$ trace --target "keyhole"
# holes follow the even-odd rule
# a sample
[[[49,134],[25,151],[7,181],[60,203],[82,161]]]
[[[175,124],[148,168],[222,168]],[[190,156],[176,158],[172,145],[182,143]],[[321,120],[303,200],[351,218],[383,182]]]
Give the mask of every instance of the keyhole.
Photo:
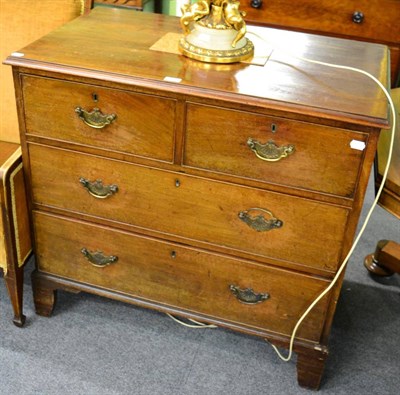
[[[272,133],[275,133],[277,130],[277,125],[273,123],[271,125],[271,129]]]
[[[180,187],[181,183],[179,179],[176,179],[175,181],[175,185],[176,187]]]
[[[98,102],[98,94],[96,93],[92,93],[92,98],[94,102]]]
[[[175,259],[177,254],[176,255],[176,251],[171,251],[170,255],[172,259]]]

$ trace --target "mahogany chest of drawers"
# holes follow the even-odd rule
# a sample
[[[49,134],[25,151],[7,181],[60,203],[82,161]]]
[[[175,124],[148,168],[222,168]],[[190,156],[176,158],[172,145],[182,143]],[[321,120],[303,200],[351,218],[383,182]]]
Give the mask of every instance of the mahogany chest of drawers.
[[[26,168],[37,265],[33,277],[34,297],[37,314],[51,315],[57,289],[89,292],[264,337],[275,344],[287,347],[295,324],[309,305],[331,282],[353,241],[380,129],[387,126],[387,103],[380,89],[364,76],[348,71],[327,69],[274,51],[264,66],[242,63],[227,65],[203,64],[172,52],[150,49],[167,34],[179,37],[180,29],[177,18],[98,8],[7,58],[7,63],[13,66],[19,115],[24,164]],[[387,84],[388,49],[383,46],[264,28],[254,28],[273,43],[297,42],[297,54],[363,68]],[[297,353],[298,381],[303,387],[318,388],[323,369],[330,328],[341,284],[340,279],[307,317],[296,334],[294,349]]]
[[[245,18],[248,23],[254,23],[272,27],[295,30],[356,40],[366,41],[386,44],[390,47],[391,55],[391,73],[392,87],[399,83],[400,67],[400,30],[396,26],[400,19],[400,0],[299,0],[295,2],[288,0],[241,0],[241,7],[247,14]]]

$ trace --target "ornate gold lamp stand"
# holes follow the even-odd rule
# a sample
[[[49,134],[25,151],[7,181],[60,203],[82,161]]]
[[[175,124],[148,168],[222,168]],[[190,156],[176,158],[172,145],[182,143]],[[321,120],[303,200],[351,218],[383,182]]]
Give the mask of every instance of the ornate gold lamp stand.
[[[190,0],[182,6],[181,24],[185,35],[181,39],[179,43],[179,47],[183,54],[188,57],[205,62],[222,63],[232,63],[241,61],[250,58],[254,52],[254,46],[252,42],[245,37],[246,31],[246,26],[243,18],[246,14],[239,10],[240,5],[240,1],[234,0],[206,0],[198,1],[192,5]]]

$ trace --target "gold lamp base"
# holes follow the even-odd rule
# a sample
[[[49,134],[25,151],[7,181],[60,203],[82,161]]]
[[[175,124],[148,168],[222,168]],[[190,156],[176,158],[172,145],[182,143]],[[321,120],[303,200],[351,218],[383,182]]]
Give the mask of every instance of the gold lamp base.
[[[187,3],[182,10],[181,24],[185,34],[179,41],[179,49],[186,56],[200,61],[214,63],[233,63],[245,60],[253,56],[254,52],[254,46],[252,42],[245,37],[246,27],[243,18],[244,13],[239,10],[240,1],[234,0],[217,0],[205,1],[203,0],[193,4]]]
[[[225,63],[223,64],[239,62],[247,59],[253,56],[254,52],[254,46],[252,42],[246,38],[245,40],[245,44],[243,47],[223,50],[219,50],[211,49],[206,48],[197,46],[187,41],[186,37],[182,37],[179,42],[179,47],[182,53],[186,56],[190,58],[205,62],[214,63]]]

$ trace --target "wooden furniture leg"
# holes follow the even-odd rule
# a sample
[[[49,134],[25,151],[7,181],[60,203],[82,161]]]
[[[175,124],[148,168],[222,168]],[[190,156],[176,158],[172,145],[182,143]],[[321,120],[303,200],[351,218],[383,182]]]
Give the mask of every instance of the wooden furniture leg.
[[[44,278],[40,276],[37,271],[34,271],[31,277],[35,310],[37,314],[43,316],[48,317],[52,314],[57,298],[57,290],[52,283],[51,283]]]
[[[369,254],[365,259],[364,264],[368,271],[373,274],[379,276],[390,276],[396,273],[400,273],[400,244],[393,241],[384,240],[380,240],[377,244],[374,254]]]
[[[0,269],[4,272],[4,277],[14,312],[14,316],[13,321],[15,325],[22,326],[25,321],[25,317],[22,312],[23,282],[23,266],[31,254],[31,244],[29,223],[21,155],[21,150],[18,144],[4,142],[0,142]]]
[[[23,312],[23,289],[24,267],[16,267],[9,270],[9,271],[5,277],[5,281],[8,292],[12,305],[14,313],[13,323],[20,328],[24,325],[26,318]]]
[[[321,350],[315,350],[310,353],[304,352],[297,352],[297,372],[298,384],[302,387],[314,390],[318,390],[320,386],[321,381],[325,365],[326,358],[328,357],[328,352],[325,348]]]

